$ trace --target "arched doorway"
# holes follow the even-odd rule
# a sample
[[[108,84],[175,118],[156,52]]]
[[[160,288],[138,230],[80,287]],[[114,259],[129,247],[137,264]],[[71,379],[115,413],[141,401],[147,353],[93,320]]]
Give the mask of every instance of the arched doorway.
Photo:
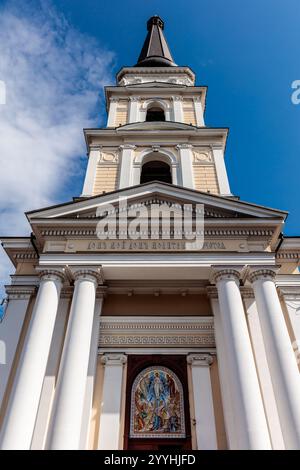
[[[171,168],[168,164],[160,160],[152,160],[145,163],[142,167],[140,183],[147,183],[153,181],[159,181],[172,184]]]

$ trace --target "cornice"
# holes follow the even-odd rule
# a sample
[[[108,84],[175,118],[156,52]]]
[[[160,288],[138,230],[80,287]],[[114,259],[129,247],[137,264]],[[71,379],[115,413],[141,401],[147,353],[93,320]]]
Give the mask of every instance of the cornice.
[[[35,286],[31,286],[11,285],[7,285],[9,286],[5,286],[5,290],[7,295],[8,295],[9,300],[16,300],[27,299],[29,298],[37,292],[37,287]]]

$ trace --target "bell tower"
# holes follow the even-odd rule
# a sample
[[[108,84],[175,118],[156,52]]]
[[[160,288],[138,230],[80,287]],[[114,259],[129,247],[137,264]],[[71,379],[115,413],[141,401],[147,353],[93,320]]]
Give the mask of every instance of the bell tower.
[[[203,192],[225,196],[231,196],[224,160],[224,153],[228,130],[223,128],[206,127],[204,120],[207,86],[195,86],[195,74],[188,66],[179,66],[175,63],[164,35],[164,21],[158,16],[152,16],[147,23],[147,35],[137,62],[133,67],[123,67],[116,75],[116,86],[109,86],[105,88],[106,103],[108,116],[106,129],[85,129],[85,135],[89,160],[82,195],[84,197],[110,192],[156,180]]]

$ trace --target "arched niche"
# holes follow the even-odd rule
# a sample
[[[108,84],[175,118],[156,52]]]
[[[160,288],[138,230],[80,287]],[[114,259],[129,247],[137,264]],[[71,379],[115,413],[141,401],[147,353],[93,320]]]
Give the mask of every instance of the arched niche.
[[[144,163],[141,169],[141,175],[140,182],[141,184],[146,183],[153,181],[159,181],[167,183],[172,184],[172,180],[171,169],[169,165],[165,162],[161,160],[151,160],[145,163]]]
[[[170,113],[170,107],[169,103],[165,100],[159,98],[149,99],[144,101],[140,109],[140,121],[157,122],[170,121],[171,114]],[[153,113],[152,115],[151,117],[151,113]]]
[[[164,149],[159,148],[157,149],[151,149],[145,150],[136,156],[133,165],[133,172],[132,181],[133,185],[137,185],[143,182],[147,182],[151,181],[151,178],[146,181],[143,178],[143,169],[151,168],[152,165],[157,167],[157,172],[159,169],[159,165],[165,176],[168,173],[170,177],[154,178],[159,181],[170,183],[177,185],[178,183],[178,163],[176,157],[173,153],[169,151]],[[153,165],[149,164],[149,162],[153,162]],[[160,161],[163,164],[159,164]]]

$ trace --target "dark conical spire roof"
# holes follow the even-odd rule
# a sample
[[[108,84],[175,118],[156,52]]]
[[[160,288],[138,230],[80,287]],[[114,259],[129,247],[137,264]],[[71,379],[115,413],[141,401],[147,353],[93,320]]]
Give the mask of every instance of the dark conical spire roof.
[[[158,16],[153,16],[148,20],[147,24],[147,28],[148,32],[137,63],[135,66],[140,67],[160,67],[177,66],[174,62],[164,35],[163,31],[164,27],[164,23],[162,19]]]

